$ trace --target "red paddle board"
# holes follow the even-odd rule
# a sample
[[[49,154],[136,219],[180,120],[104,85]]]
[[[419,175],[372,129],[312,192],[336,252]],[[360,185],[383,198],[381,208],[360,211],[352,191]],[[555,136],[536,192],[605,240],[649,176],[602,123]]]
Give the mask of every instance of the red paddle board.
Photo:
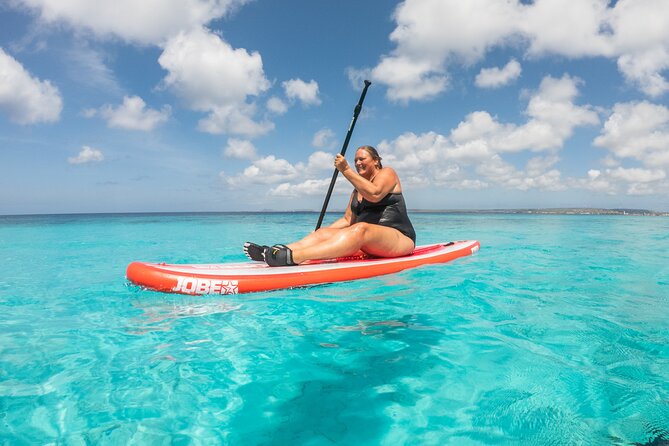
[[[412,255],[393,258],[370,258],[358,257],[306,262],[297,266],[271,267],[262,262],[227,263],[221,264],[176,264],[133,262],[127,267],[126,276],[132,283],[155,291],[186,294],[234,294],[263,291],[367,278],[396,272],[426,264],[443,263],[472,254],[480,248],[479,241],[458,241],[454,242],[418,246]]]

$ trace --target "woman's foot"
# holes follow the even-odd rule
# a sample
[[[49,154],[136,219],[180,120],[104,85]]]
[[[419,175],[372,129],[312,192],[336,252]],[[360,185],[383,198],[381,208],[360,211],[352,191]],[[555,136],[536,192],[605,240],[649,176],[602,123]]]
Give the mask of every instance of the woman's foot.
[[[244,252],[248,258],[254,261],[265,261],[264,255],[264,251],[270,247],[264,245],[260,245],[250,242],[246,242],[243,247]]]
[[[272,267],[285,266],[293,266],[298,265],[293,261],[292,254],[292,250],[284,245],[274,245],[274,246],[266,248],[264,252],[264,259],[267,264]]]

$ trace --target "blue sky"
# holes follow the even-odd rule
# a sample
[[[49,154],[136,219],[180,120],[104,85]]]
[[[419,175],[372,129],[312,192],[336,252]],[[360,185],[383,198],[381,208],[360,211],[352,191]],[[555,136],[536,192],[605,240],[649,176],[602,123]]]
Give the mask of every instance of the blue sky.
[[[332,174],[334,155],[339,151],[365,78],[373,81],[347,153],[350,161],[357,145],[374,144],[386,163],[398,170],[410,209],[475,209],[545,207],[619,207],[669,210],[669,3],[664,0],[503,1],[499,0],[316,1],[222,0],[7,0],[0,3],[0,214],[101,212],[319,210]],[[339,181],[329,207],[343,210],[351,186]]]

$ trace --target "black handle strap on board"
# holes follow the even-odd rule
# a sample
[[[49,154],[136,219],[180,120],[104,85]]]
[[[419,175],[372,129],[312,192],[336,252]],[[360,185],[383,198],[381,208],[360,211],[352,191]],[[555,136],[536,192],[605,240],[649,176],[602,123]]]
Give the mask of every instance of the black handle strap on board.
[[[364,80],[364,87],[359,100],[355,107],[353,117],[349,126],[348,131],[340,153],[344,157],[354,128],[358,117],[362,108],[362,105],[371,82],[367,80]],[[318,230],[321,226],[335,183],[339,171],[335,168],[332,177],[318,221],[315,229]]]

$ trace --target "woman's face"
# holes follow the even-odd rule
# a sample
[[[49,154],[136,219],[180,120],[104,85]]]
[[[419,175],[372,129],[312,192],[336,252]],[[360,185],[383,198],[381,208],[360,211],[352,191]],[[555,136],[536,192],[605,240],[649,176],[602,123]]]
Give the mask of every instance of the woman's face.
[[[364,149],[357,149],[355,157],[355,166],[358,173],[362,176],[368,178],[376,171],[376,163],[369,152]]]

